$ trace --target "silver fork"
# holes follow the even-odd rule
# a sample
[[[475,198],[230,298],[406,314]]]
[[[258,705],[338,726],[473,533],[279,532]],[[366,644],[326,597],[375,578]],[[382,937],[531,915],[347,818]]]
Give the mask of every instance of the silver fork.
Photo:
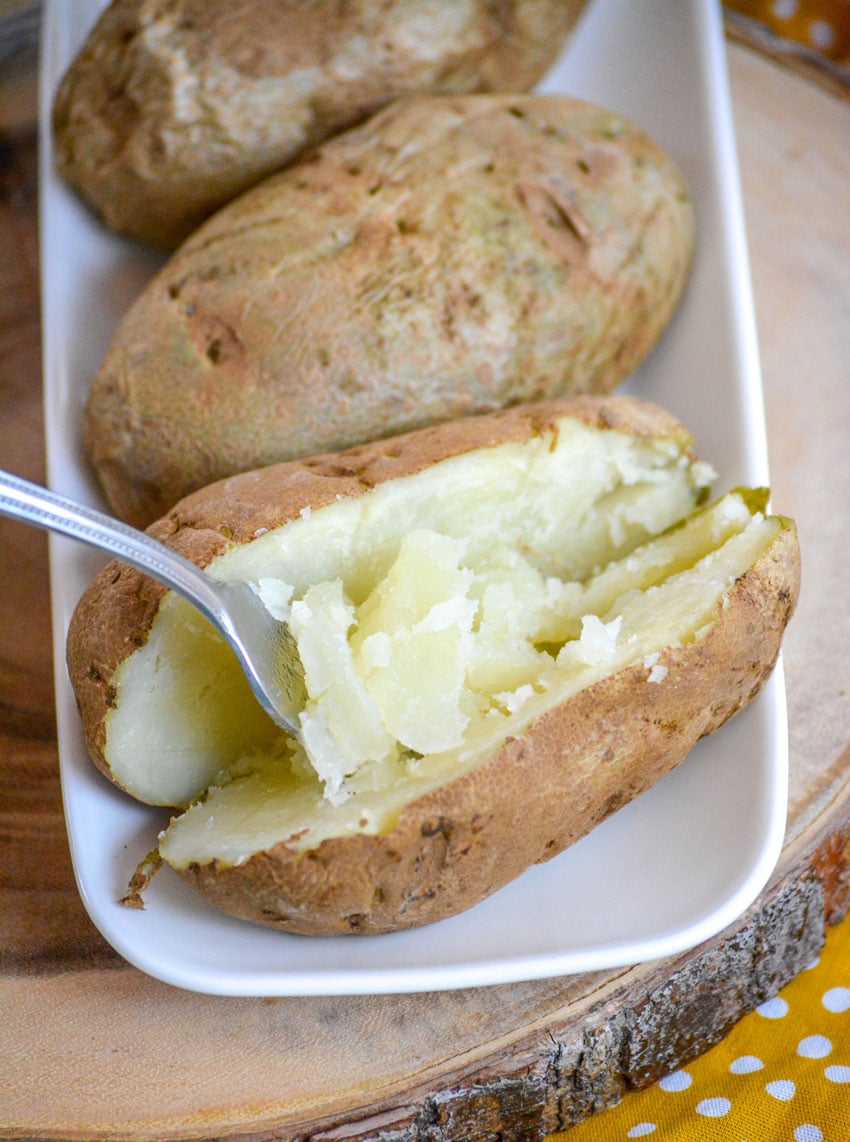
[[[241,582],[219,583],[188,560],[150,536],[95,509],[70,500],[13,475],[0,471],[0,514],[47,530],[59,532],[105,551],[144,572],[189,600],[221,633],[232,648],[258,700],[273,719],[291,734],[299,735],[298,713],[305,701],[303,669],[289,625],[274,619],[250,586]]]

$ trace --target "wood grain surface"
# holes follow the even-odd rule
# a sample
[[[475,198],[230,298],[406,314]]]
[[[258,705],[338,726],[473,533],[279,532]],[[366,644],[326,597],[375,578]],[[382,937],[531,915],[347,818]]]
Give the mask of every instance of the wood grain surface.
[[[487,1139],[534,1140],[579,1121],[704,1050],[738,1019],[787,981],[817,952],[827,925],[841,920],[850,903],[850,579],[844,559],[850,485],[850,226],[850,102],[737,43],[730,46],[730,68],[765,381],[775,504],[798,521],[804,557],[803,592],[785,647],[791,731],[791,807],[785,848],[773,879],[754,906],[730,929],[685,955],[627,970],[436,995],[268,1000],[202,996],[167,987],[128,967],[92,928],[75,889],[62,818],[53,712],[46,542],[42,534],[0,519],[0,1137],[40,1139],[295,1139],[400,1142]],[[34,54],[0,72],[0,466],[40,482],[44,478],[39,348]]]

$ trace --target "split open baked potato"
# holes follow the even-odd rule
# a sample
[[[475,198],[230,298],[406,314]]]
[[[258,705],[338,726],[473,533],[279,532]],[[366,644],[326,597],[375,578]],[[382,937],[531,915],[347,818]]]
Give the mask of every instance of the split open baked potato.
[[[158,839],[157,855],[224,911],[301,934],[376,933],[428,923],[470,907],[535,863],[557,854],[677,765],[700,737],[714,730],[754,698],[773,667],[799,588],[799,551],[792,521],[766,514],[766,491],[737,489],[708,500],[715,472],[694,454],[688,430],[658,406],[619,394],[539,403],[439,425],[349,450],[236,475],[188,496],[150,529],[219,579],[249,581],[297,639],[307,690],[298,742],[274,725],[260,709],[228,648],[188,604],[132,569],[113,562],[99,575],[78,604],[67,639],[68,664],[92,758],[108,778],[142,802],[175,807],[172,822]]]

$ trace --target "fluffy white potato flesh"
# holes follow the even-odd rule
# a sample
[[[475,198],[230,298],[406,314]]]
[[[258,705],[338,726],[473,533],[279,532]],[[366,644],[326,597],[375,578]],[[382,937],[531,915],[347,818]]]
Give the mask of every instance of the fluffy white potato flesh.
[[[580,635],[567,641],[556,655],[544,652],[545,664],[532,683],[522,683],[512,692],[493,695],[484,714],[470,720],[461,746],[421,757],[401,751],[386,761],[364,764],[346,781],[347,796],[343,801],[330,800],[290,749],[256,750],[242,758],[242,765],[221,776],[222,782],[171,824],[160,840],[160,855],[176,868],[214,860],[234,865],[286,838],[293,847],[309,850],[328,837],[389,829],[408,802],[491,755],[508,733],[517,737],[538,716],[604,676],[639,662],[646,671],[646,685],[664,685],[665,671],[657,665],[662,649],[698,640],[714,620],[725,595],[778,534],[782,522],[749,512],[742,498],[734,494],[642,553],[640,549],[586,584],[591,595],[605,576],[612,580],[635,573],[648,586],[627,588],[602,615],[573,613]],[[695,532],[715,544],[692,564],[675,571]]]
[[[765,519],[741,495],[732,495],[689,519],[714,474],[675,438],[638,437],[565,418],[556,433],[470,452],[312,512],[224,553],[208,569],[216,578],[252,581],[271,610],[292,624],[304,665],[308,694],[300,746],[281,733],[259,710],[228,651],[182,600],[169,595],[160,607],[147,643],[124,661],[115,674],[116,700],[107,717],[105,754],[119,784],[147,802],[183,806],[205,793],[205,799],[171,826],[161,849],[167,861],[241,860],[268,841],[297,837],[306,848],[328,835],[385,828],[412,793],[472,765],[547,709],[604,674],[697,636],[724,593],[780,526]]]

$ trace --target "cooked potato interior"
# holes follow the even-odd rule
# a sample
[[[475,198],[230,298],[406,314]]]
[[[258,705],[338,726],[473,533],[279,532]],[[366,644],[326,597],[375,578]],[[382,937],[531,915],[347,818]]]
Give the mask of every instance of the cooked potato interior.
[[[178,867],[215,858],[233,864],[282,839],[309,849],[328,836],[387,829],[410,799],[474,766],[545,711],[606,674],[637,663],[651,685],[665,683],[660,651],[698,638],[732,584],[771,542],[781,524],[763,517],[764,498],[752,493],[731,493],[709,507],[695,510],[713,473],[687,455],[680,440],[635,437],[565,419],[557,433],[468,453],[350,499],[339,500],[226,552],[209,569],[217,578],[253,581],[269,608],[292,625],[304,665],[308,696],[300,745],[276,728],[259,709],[228,650],[181,599],[166,595],[146,644],[127,659],[116,674],[117,700],[107,719],[107,755],[119,782],[144,801],[182,806],[201,798],[169,827],[160,844],[163,857]]]

